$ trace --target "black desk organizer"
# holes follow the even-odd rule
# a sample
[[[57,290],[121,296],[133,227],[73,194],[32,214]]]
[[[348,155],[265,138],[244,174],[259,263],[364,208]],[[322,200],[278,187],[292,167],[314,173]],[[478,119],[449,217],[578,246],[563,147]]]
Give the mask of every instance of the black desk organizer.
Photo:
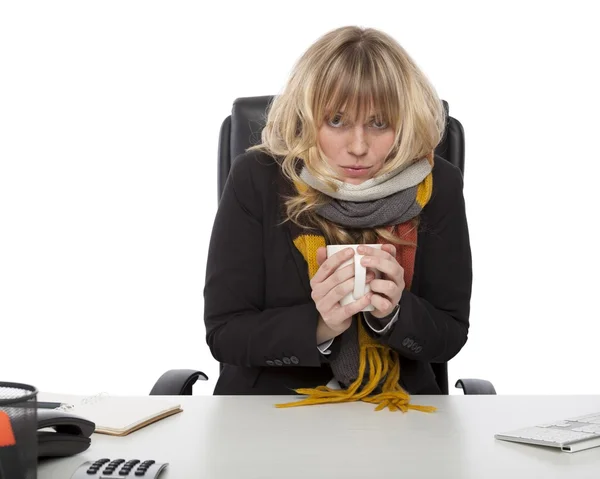
[[[37,479],[37,389],[29,385],[11,382],[0,382],[0,479]]]

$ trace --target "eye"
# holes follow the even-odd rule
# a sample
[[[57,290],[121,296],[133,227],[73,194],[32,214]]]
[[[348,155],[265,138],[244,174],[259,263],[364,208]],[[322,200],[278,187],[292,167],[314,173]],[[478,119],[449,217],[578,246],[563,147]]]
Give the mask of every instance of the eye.
[[[333,127],[336,128],[343,126],[343,122],[342,115],[338,113],[334,116],[328,120],[328,124]]]
[[[386,129],[389,127],[388,126],[387,122],[377,119],[373,119],[370,125],[377,129]]]

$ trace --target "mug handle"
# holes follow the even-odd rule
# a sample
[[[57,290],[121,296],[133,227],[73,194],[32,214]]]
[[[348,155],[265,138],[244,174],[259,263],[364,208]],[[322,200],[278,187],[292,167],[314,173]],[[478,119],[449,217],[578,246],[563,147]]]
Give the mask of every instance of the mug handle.
[[[357,300],[363,297],[365,293],[366,273],[366,268],[361,263],[362,255],[355,254],[354,259],[354,266],[355,272],[354,287],[353,296],[355,300]]]

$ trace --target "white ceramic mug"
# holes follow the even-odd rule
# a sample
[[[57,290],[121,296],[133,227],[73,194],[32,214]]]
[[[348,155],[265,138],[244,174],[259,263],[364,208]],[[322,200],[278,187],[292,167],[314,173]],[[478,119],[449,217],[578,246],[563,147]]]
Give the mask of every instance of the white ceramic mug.
[[[366,278],[367,268],[361,264],[361,260],[364,255],[359,254],[357,248],[361,245],[356,244],[352,245],[329,245],[326,247],[327,251],[327,258],[330,258],[332,255],[348,248],[352,248],[355,252],[354,256],[340,265],[338,269],[340,269],[354,262],[354,289],[340,301],[340,305],[344,306],[362,298],[365,295],[370,292],[370,286],[366,282]],[[381,249],[382,244],[370,244],[366,246],[378,249]],[[361,311],[372,311],[376,308],[370,304]],[[381,274],[376,270],[372,270],[378,279]]]

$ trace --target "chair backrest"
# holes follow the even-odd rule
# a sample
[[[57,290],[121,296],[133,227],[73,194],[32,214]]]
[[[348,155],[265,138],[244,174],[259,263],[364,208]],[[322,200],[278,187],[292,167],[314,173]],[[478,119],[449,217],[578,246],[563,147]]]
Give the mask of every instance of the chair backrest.
[[[222,123],[220,131],[218,151],[218,199],[220,200],[232,163],[240,155],[248,148],[259,143],[261,138],[261,132],[266,122],[267,110],[274,97],[273,95],[239,98],[234,101],[231,115],[227,116]],[[443,138],[435,150],[436,154],[458,167],[464,175],[464,161],[465,153],[464,130],[460,122],[449,115],[449,107],[447,102],[443,101],[447,115],[446,130]],[[437,382],[444,395],[449,393],[447,363],[436,363],[432,365]]]

